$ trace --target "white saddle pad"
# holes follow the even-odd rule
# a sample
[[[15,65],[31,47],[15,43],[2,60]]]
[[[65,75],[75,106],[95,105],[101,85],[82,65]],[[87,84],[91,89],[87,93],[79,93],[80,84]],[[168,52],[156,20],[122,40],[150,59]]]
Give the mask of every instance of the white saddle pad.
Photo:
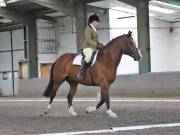
[[[81,65],[81,61],[83,56],[80,54],[76,56],[73,61],[73,65]],[[96,61],[97,57],[98,50],[95,55],[92,63],[91,66],[92,67]]]

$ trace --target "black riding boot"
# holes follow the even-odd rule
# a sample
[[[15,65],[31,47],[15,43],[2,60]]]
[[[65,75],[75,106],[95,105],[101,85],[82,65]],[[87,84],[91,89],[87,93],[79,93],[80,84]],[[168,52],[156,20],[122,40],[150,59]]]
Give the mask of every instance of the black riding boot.
[[[79,79],[82,79],[85,73],[87,66],[87,62],[83,59],[82,58],[81,64],[80,71],[77,76]]]

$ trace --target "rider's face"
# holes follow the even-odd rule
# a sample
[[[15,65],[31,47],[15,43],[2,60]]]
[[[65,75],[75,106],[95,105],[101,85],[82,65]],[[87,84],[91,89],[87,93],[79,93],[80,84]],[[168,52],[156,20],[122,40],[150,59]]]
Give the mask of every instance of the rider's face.
[[[93,21],[92,24],[96,29],[98,25],[98,21]]]

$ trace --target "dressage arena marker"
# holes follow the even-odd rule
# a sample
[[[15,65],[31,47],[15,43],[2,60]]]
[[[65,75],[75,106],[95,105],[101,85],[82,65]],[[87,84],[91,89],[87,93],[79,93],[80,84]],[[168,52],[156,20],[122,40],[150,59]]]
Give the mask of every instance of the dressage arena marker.
[[[112,102],[180,102],[180,100],[176,99],[111,99]],[[0,102],[49,102],[49,99],[0,99]],[[98,99],[83,99],[79,98],[81,99],[75,99],[72,101],[81,102],[86,102],[84,101],[91,102],[96,102],[100,100]],[[56,99],[53,101],[58,102],[67,102],[67,99]]]
[[[168,124],[161,124],[147,125],[135,126],[119,127],[113,127],[110,129],[95,130],[87,131],[79,131],[71,132],[57,133],[41,134],[42,135],[74,135],[87,134],[102,133],[106,133],[122,131],[129,131],[142,130],[147,129],[162,128],[167,128],[176,127],[180,127],[180,123],[170,123]]]

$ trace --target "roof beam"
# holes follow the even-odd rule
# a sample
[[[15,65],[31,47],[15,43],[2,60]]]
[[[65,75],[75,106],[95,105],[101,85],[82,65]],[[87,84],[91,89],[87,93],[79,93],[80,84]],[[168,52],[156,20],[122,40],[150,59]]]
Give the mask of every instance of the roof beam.
[[[127,4],[132,6],[136,7],[137,0],[117,0],[119,1]],[[103,0],[83,0],[87,3],[89,3],[101,1]]]
[[[37,18],[46,20],[56,23],[57,22],[56,19],[55,19],[52,17],[44,15],[40,15],[42,16],[37,16]]]
[[[8,3],[12,3],[22,1],[24,0],[7,0],[4,2]]]
[[[94,12],[103,14],[106,13],[107,9],[103,8],[101,8],[89,5],[86,5],[86,10],[87,12],[91,11],[89,12]]]
[[[137,0],[117,0],[124,3],[125,3],[134,7],[136,7]]]
[[[6,24],[8,25],[0,26],[0,32],[6,31],[19,29],[23,29],[24,27],[24,25],[22,24],[16,24],[12,25]]]
[[[31,23],[32,21],[33,16],[32,16],[25,14],[20,13],[14,10],[10,9],[6,7],[5,8],[1,7],[0,10],[0,16],[14,21],[18,23],[21,23],[27,25]]]
[[[75,16],[75,9],[74,5],[71,4],[70,6],[67,2],[69,1],[65,0],[28,0],[30,1],[38,4],[51,9],[56,11],[64,13],[71,16]]]
[[[177,5],[180,6],[180,1],[178,0],[158,0],[164,2],[171,4]]]
[[[87,3],[91,3],[100,1],[104,1],[102,0],[84,0],[86,4]]]
[[[51,13],[57,12],[58,11],[54,11],[50,9],[46,10],[38,11],[36,11],[32,13],[36,16],[40,16],[45,15]]]

